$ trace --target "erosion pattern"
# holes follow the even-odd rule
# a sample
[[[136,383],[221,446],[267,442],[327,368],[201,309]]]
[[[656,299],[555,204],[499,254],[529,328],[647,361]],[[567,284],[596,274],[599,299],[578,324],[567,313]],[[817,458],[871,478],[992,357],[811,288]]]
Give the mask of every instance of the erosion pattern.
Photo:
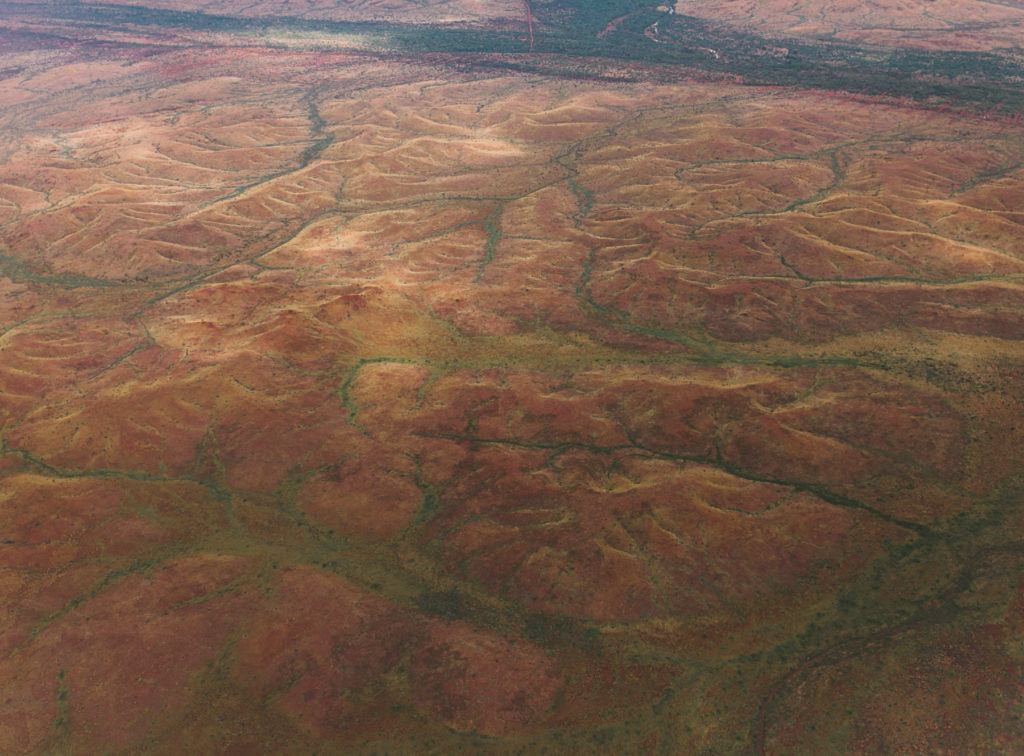
[[[837,96],[704,81],[589,81],[338,51],[210,42],[72,38],[17,19],[3,30],[0,109],[0,753],[936,753],[1009,753],[1024,740],[1021,693],[1024,676],[1024,348],[1024,130],[1019,123]]]

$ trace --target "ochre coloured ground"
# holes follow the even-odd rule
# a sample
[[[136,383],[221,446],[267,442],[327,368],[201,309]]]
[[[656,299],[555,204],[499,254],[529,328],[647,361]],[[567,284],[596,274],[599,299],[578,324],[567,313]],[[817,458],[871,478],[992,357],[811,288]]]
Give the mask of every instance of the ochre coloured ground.
[[[724,84],[566,81],[309,51],[81,44],[5,30],[0,101],[0,753],[640,753],[1011,752],[1024,738],[1019,701],[1024,669],[1022,606],[1024,327],[1024,142],[1018,125],[922,110]]]
[[[779,37],[829,39],[865,44],[906,48],[976,51],[1020,49],[1024,33],[1024,2],[1017,0],[883,0],[867,3],[850,0],[826,0],[810,3],[799,0],[720,0],[711,3],[700,0],[675,0],[672,7],[679,13],[742,27]]]

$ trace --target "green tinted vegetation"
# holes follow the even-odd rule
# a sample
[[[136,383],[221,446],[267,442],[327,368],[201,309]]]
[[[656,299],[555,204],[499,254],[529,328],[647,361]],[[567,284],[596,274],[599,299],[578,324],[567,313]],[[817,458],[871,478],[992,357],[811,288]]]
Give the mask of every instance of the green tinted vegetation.
[[[988,53],[865,49],[844,43],[766,38],[714,25],[694,17],[660,12],[639,0],[533,0],[534,53],[572,58],[595,58],[661,67],[682,67],[715,75],[738,76],[750,84],[842,91],[865,95],[914,98],[932,105],[946,104],[1017,115],[1024,107],[1024,67],[1010,58]],[[387,40],[388,50],[409,53],[445,53],[454,56],[480,54],[517,55],[512,60],[463,60],[458,63],[573,76],[586,73],[547,58],[525,58],[518,55],[529,51],[529,42],[513,28],[470,28],[374,23],[347,23],[279,17],[273,19],[245,18],[134,7],[77,3],[44,7],[47,15],[94,24],[155,26],[257,34],[272,30],[294,33],[361,34]],[[0,4],[5,14],[45,12],[43,5]],[[643,33],[657,21],[658,42]],[[598,79],[608,71],[591,71]]]

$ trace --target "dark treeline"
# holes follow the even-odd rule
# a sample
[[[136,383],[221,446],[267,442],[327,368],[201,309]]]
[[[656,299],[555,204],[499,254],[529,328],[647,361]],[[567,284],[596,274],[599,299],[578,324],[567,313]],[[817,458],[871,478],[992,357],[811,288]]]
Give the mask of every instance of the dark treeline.
[[[579,58],[600,58],[656,66],[678,66],[715,75],[737,77],[750,84],[850,92],[861,95],[916,99],[927,103],[1014,115],[1024,112],[1024,68],[1010,58],[990,53],[881,49],[827,41],[765,38],[683,15],[660,12],[639,0],[532,0],[535,25],[534,53]],[[292,17],[241,17],[130,6],[81,3],[29,4],[0,2],[0,14],[39,16],[104,26],[153,26],[248,34],[271,30],[333,34],[366,34],[382,40],[390,50],[411,53],[446,53],[452,55],[527,53],[530,42],[513,26],[488,28],[311,20]],[[660,43],[648,39],[643,31],[657,21]],[[566,66],[551,65],[551,74],[566,75]],[[613,30],[602,34],[613,20],[617,21]],[[541,73],[544,64],[527,68]],[[508,68],[515,70],[523,64],[510,62]]]

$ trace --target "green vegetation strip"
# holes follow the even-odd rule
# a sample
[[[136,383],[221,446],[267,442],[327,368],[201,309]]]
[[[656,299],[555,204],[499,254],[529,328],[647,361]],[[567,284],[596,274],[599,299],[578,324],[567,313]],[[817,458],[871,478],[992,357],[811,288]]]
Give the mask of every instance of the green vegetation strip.
[[[0,3],[0,17],[39,16],[97,26],[151,26],[254,35],[276,32],[317,35],[316,44],[330,44],[330,35],[365,36],[380,53],[443,53],[455,56],[504,55],[512,58],[460,59],[459,64],[558,75],[602,77],[598,58],[639,65],[633,76],[662,77],[681,67],[759,85],[848,92],[860,95],[914,99],[935,106],[947,105],[1014,116],[1024,110],[1024,66],[1016,58],[990,53],[954,51],[896,50],[829,41],[767,38],[680,14],[669,15],[634,0],[549,0],[533,4],[536,29],[532,55],[528,41],[514,29],[313,20],[294,17],[250,18],[130,6],[79,3],[55,4]],[[643,31],[657,20],[660,43],[647,38]],[[566,61],[577,60],[577,67],[566,70]]]

